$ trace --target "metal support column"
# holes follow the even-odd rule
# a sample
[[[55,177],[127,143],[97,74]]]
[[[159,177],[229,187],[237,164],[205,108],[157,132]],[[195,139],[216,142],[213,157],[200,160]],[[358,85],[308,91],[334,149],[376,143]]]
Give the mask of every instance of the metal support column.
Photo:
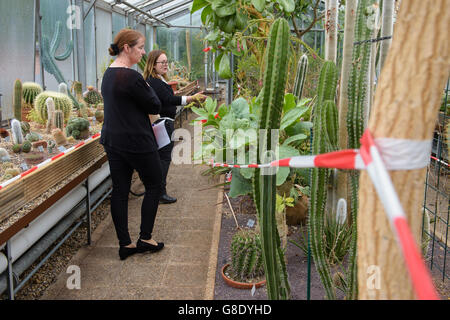
[[[36,21],[35,21],[37,28],[38,39],[39,43],[40,61],[40,65],[41,83],[43,90],[46,90],[45,81],[45,73],[42,56],[43,58],[42,47],[42,36],[41,23],[42,17],[40,13],[40,0],[36,0],[35,4],[36,4],[35,10],[36,14]]]
[[[83,4],[84,0],[75,0],[76,5],[80,8],[80,15],[82,18],[79,29],[76,29],[76,44],[77,42],[76,49],[77,62],[78,72],[78,81],[82,83],[83,86],[86,86],[87,81],[86,74],[86,60],[85,51],[84,28],[84,22],[86,18],[84,10],[84,6]],[[85,88],[81,89],[85,91]]]
[[[11,240],[8,240],[6,244],[5,251],[5,252],[7,259],[8,264],[7,265],[7,273],[8,277],[7,281],[8,289],[8,297],[10,300],[14,300],[14,283],[13,270],[13,266],[11,254]]]
[[[87,192],[86,197],[86,204],[87,224],[87,240],[88,238],[87,244],[90,245],[91,245],[91,232],[92,228],[91,227],[92,223],[91,218],[91,202],[90,197],[89,180],[89,176],[86,180],[85,184],[86,192]]]

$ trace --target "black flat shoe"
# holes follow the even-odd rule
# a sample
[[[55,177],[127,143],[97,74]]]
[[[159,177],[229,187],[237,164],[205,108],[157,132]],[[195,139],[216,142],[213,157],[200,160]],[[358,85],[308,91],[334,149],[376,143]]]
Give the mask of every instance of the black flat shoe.
[[[141,253],[149,251],[151,252],[155,252],[160,250],[163,249],[164,245],[164,243],[162,242],[156,242],[158,243],[157,245],[153,245],[146,242],[142,241],[139,239],[136,246],[137,248],[137,252]]]
[[[165,195],[160,196],[159,203],[162,204],[168,204],[173,203],[177,201],[177,199],[169,196],[167,194],[163,194]]]
[[[120,260],[124,260],[128,257],[138,252],[137,248],[136,247],[132,248],[127,247],[123,246],[122,245],[119,249],[119,254]]]

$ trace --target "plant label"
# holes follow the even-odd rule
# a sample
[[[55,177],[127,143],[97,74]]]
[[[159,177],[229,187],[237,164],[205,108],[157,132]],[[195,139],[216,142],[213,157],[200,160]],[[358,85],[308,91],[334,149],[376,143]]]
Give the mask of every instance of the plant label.
[[[252,228],[254,225],[255,221],[253,219],[249,219],[247,223],[247,227]]]
[[[44,150],[43,146],[38,146],[38,151],[40,152],[44,152]]]
[[[20,164],[21,169],[24,171],[28,170],[29,169],[27,164],[23,162],[23,163]]]
[[[61,153],[62,152],[66,151],[66,148],[63,146],[59,146],[58,149]]]

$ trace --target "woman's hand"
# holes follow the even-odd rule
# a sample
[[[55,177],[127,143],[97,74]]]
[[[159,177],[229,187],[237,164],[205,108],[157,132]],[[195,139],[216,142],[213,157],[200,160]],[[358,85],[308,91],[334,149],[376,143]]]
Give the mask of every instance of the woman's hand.
[[[190,103],[194,101],[198,102],[202,102],[206,100],[207,96],[202,94],[204,93],[202,92],[200,92],[192,96],[188,96],[187,98],[187,102]]]

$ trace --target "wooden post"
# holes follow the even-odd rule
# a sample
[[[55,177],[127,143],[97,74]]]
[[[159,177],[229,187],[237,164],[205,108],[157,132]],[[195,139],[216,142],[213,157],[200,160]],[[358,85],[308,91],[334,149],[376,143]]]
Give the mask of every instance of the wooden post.
[[[374,138],[388,138],[418,140],[431,140],[439,107],[443,88],[449,75],[450,65],[450,46],[447,33],[450,28],[450,13],[447,0],[424,1],[420,0],[410,0],[402,2],[390,50],[381,74],[369,123],[369,128]],[[359,299],[415,299],[408,272],[405,266],[403,257],[372,183],[366,172],[362,172],[360,179],[358,222],[358,275]],[[390,171],[390,175],[417,243],[421,241],[421,229],[424,180],[426,168],[417,170]]]
[[[338,14],[337,10],[338,10],[337,0],[326,0],[325,3],[325,37],[325,60],[330,60],[336,63],[337,51],[337,31],[338,25],[337,27]]]

